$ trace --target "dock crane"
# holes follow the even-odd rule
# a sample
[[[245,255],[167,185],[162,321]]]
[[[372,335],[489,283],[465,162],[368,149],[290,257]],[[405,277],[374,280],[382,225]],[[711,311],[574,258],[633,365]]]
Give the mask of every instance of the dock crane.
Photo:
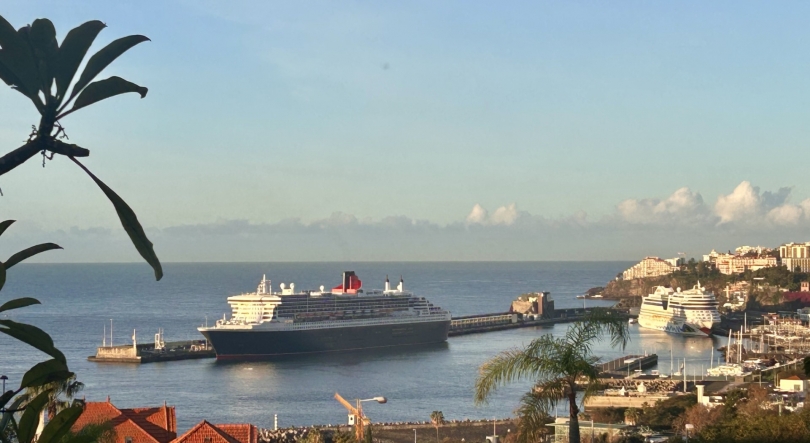
[[[362,442],[365,434],[365,427],[371,424],[370,419],[363,414],[362,407],[362,402],[373,401],[383,404],[387,402],[386,397],[376,397],[369,399],[355,399],[356,407],[351,404],[336,392],[334,398],[346,408],[349,413],[349,424],[355,426],[355,435],[358,442]]]

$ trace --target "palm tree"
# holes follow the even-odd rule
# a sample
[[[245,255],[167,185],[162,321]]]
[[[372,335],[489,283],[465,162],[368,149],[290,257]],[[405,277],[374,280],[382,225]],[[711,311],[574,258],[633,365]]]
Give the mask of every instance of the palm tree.
[[[23,396],[27,402],[32,400],[42,393],[48,392],[48,399],[43,412],[46,412],[49,420],[54,418],[59,412],[70,407],[74,398],[85,386],[83,383],[76,380],[76,374],[70,375],[70,377],[40,386],[28,388]]]
[[[533,379],[535,384],[532,390],[523,396],[517,412],[520,419],[518,427],[518,441],[535,441],[543,432],[547,415],[559,402],[567,400],[569,407],[569,442],[580,443],[579,421],[578,416],[580,409],[577,399],[577,381],[584,389],[583,401],[598,391],[599,370],[594,366],[600,359],[592,354],[592,343],[609,337],[613,347],[626,345],[629,333],[627,321],[605,309],[594,309],[579,320],[570,325],[564,337],[555,339],[550,333],[534,340],[523,349],[514,349],[503,352],[481,365],[476,383],[475,402],[479,404],[485,403],[498,386],[522,379]]]
[[[439,426],[444,423],[445,420],[442,411],[433,411],[430,415],[430,419],[436,429],[437,443],[439,442]]]

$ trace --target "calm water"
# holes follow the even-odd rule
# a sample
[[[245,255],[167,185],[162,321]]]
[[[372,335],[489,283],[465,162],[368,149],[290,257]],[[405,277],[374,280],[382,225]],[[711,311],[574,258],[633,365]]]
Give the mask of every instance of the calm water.
[[[34,324],[50,333],[85,386],[84,394],[88,400],[103,400],[109,395],[119,408],[161,404],[164,400],[177,407],[178,431],[184,431],[204,418],[215,423],[246,422],[270,428],[277,413],[280,426],[343,423],[347,418],[344,410],[332,397],[337,390],[346,398],[389,397],[388,405],[368,404],[365,412],[375,421],[427,420],[431,411],[440,409],[448,419],[503,417],[511,415],[521,394],[531,385],[528,381],[500,389],[486,407],[473,405],[473,386],[479,365],[498,352],[527,343],[543,334],[564,335],[567,325],[522,329],[450,338],[446,345],[417,349],[294,358],[276,362],[217,363],[213,359],[139,365],[94,364],[85,360],[101,343],[104,325],[113,319],[115,344],[129,343],[134,328],[140,342],[151,341],[158,328],[164,328],[166,341],[201,338],[194,328],[229,311],[225,296],[254,290],[264,272],[274,284],[294,282],[299,289],[337,286],[343,270],[355,270],[367,288],[381,288],[386,274],[395,283],[402,274],[406,288],[451,311],[455,316],[505,311],[516,296],[524,292],[551,291],[558,307],[579,307],[584,302],[574,297],[593,286],[600,286],[633,263],[617,262],[491,263],[299,263],[166,264],[164,280],[154,283],[149,268],[140,264],[19,265],[11,270],[0,301],[23,296],[37,297],[44,304],[19,310],[9,318]],[[671,349],[676,359],[686,357],[689,376],[710,365],[712,340],[677,337],[634,327],[627,352],[658,352],[660,369],[669,373]],[[18,383],[25,369],[45,356],[0,334],[0,373]],[[606,360],[624,354],[606,343],[596,347]],[[588,306],[610,303],[588,300]]]

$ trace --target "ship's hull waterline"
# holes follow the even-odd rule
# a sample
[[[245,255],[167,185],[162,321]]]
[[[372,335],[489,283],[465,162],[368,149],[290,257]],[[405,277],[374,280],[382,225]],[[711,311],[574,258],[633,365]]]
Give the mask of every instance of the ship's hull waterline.
[[[440,321],[339,327],[302,330],[254,330],[212,329],[201,331],[215,349],[218,360],[259,360],[290,355],[334,352],[433,344],[446,342],[450,324],[449,319]]]

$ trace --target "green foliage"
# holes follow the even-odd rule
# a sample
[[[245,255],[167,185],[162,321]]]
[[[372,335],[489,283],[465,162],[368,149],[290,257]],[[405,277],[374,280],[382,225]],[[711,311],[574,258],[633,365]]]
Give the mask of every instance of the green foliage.
[[[90,57],[68,97],[66,92],[90,46],[105,25],[98,21],[89,21],[70,31],[59,47],[53,23],[46,19],[36,19],[33,24],[16,30],[0,15],[0,79],[32,101],[40,114],[40,123],[26,144],[0,158],[0,176],[23,163],[39,152],[67,156],[91,177],[112,203],[126,232],[139,253],[153,269],[157,280],[162,279],[162,268],[152,246],[134,213],[124,200],[75,158],[88,156],[90,151],[77,145],[67,144],[56,138],[64,135],[64,129],[59,121],[76,111],[111,97],[126,93],[138,93],[143,99],[148,89],[116,76],[93,82],[96,77],[119,56],[136,45],[149,40],[143,35],[133,35],[120,38],[112,42]],[[52,244],[43,244],[21,252],[22,256],[9,259],[6,269],[25,258],[48,249],[59,247]],[[0,288],[5,280],[5,270],[0,268]],[[72,102],[73,106],[69,111],[64,111]]]
[[[352,432],[335,432],[332,437],[332,443],[357,443],[355,436]]]
[[[676,396],[662,401],[657,401],[654,406],[648,406],[643,407],[640,415],[637,420],[637,425],[644,425],[657,430],[667,430],[671,428],[675,419],[681,415],[690,407],[696,404],[696,396],[692,394]]]
[[[486,402],[487,398],[501,385],[524,379],[531,379],[535,381],[534,389],[522,397],[518,414],[522,425],[518,428],[518,439],[522,441],[536,440],[541,427],[545,429],[547,415],[560,401],[567,400],[569,404],[571,428],[568,439],[573,443],[580,442],[578,420],[579,406],[576,400],[578,383],[585,386],[584,399],[589,397],[599,390],[598,371],[594,366],[599,360],[592,352],[593,343],[599,340],[610,339],[612,345],[624,348],[629,337],[627,322],[603,309],[595,309],[582,319],[570,325],[564,337],[556,338],[548,334],[534,340],[525,349],[515,349],[503,352],[483,364],[480,368],[476,384],[475,401],[479,404]]]

